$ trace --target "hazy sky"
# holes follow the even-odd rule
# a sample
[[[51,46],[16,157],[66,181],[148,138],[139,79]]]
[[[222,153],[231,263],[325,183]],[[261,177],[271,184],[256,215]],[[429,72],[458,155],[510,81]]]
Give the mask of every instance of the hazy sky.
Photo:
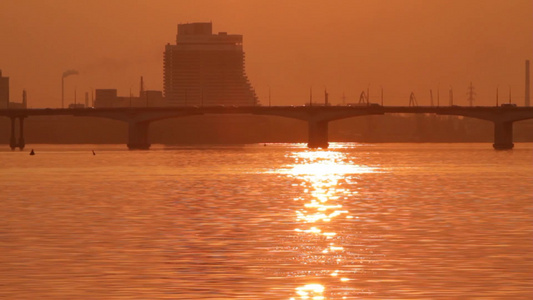
[[[533,60],[533,0],[256,0],[90,0],[0,0],[0,68],[11,82],[11,101],[20,101],[23,87],[28,91],[29,107],[61,107],[61,74],[68,69],[77,69],[81,74],[65,78],[66,103],[73,102],[76,89],[78,101],[83,101],[84,93],[99,88],[117,88],[120,95],[138,94],[141,74],[148,89],[162,90],[162,59],[165,43],[175,43],[176,27],[178,23],[213,21],[214,32],[224,31],[233,34],[243,34],[247,74],[262,103],[267,105],[270,86],[273,105],[299,105],[308,101],[311,86],[315,101],[322,101],[324,89],[328,89],[331,102],[341,104],[343,92],[347,102],[357,102],[362,90],[370,89],[371,102],[379,102],[380,87],[384,89],[384,105],[408,105],[410,92],[414,92],[420,105],[430,105],[429,90],[433,89],[435,97],[439,88],[441,104],[448,104],[448,90],[453,87],[455,104],[467,105],[467,87],[471,81],[477,91],[476,105],[494,105],[497,86],[500,91],[500,101],[507,101],[510,85],[514,102],[524,104],[524,63],[526,59]]]

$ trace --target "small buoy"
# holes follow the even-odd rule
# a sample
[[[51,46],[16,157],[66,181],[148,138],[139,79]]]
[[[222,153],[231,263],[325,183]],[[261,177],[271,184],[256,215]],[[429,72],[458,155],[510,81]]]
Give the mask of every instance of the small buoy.
[[[264,146],[266,147],[267,145],[265,142]]]
[[[32,149],[30,153],[30,155],[35,155],[35,153],[33,149]]]
[[[92,154],[95,155],[95,151],[93,150],[92,149]]]

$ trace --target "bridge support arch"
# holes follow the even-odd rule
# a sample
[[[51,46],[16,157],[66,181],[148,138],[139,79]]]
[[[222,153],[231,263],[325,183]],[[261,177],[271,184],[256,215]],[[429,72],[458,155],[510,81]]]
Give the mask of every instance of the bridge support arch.
[[[148,150],[150,147],[148,136],[148,131],[150,122],[148,121],[137,122],[133,121],[129,121],[128,134],[128,143],[127,145],[130,150]]]
[[[502,122],[504,121],[494,121],[494,142],[493,147],[497,150],[508,150],[514,148],[513,139],[513,121]]]
[[[328,140],[328,121],[317,121],[310,120],[308,123],[308,148],[320,148],[327,149],[329,145]]]

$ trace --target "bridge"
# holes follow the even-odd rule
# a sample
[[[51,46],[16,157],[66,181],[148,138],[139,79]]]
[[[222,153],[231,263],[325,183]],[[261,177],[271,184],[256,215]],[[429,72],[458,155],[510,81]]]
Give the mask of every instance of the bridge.
[[[361,106],[267,106],[228,107],[222,106],[198,107],[187,106],[181,107],[141,107],[105,108],[45,109],[0,109],[0,116],[11,118],[11,126],[10,147],[23,149],[25,145],[24,136],[24,119],[33,116],[53,116],[64,115],[84,117],[98,117],[118,120],[128,123],[128,148],[132,150],[146,150],[150,148],[148,131],[150,123],[159,120],[189,116],[211,114],[247,114],[277,116],[296,119],[308,122],[308,148],[328,148],[328,124],[332,121],[359,116],[380,115],[391,113],[414,114],[431,114],[461,116],[494,122],[494,149],[501,150],[513,148],[513,123],[520,120],[533,119],[533,107],[519,107],[508,105],[497,107],[487,107],[483,106],[473,107],[451,106],[382,106],[373,104]],[[19,139],[15,138],[16,120],[19,119]]]

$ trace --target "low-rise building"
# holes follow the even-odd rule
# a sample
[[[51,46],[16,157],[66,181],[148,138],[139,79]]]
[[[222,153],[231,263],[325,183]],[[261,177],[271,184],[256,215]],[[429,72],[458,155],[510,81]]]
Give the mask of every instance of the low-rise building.
[[[149,90],[145,91],[141,91],[140,96],[118,96],[117,89],[95,89],[95,96],[94,107],[97,108],[125,107],[158,107],[167,106],[165,101],[163,97],[162,91]]]
[[[22,102],[10,102],[9,77],[6,77],[2,76],[2,72],[0,69],[0,109],[22,109],[27,108],[27,102],[26,91],[24,90],[22,94]]]

